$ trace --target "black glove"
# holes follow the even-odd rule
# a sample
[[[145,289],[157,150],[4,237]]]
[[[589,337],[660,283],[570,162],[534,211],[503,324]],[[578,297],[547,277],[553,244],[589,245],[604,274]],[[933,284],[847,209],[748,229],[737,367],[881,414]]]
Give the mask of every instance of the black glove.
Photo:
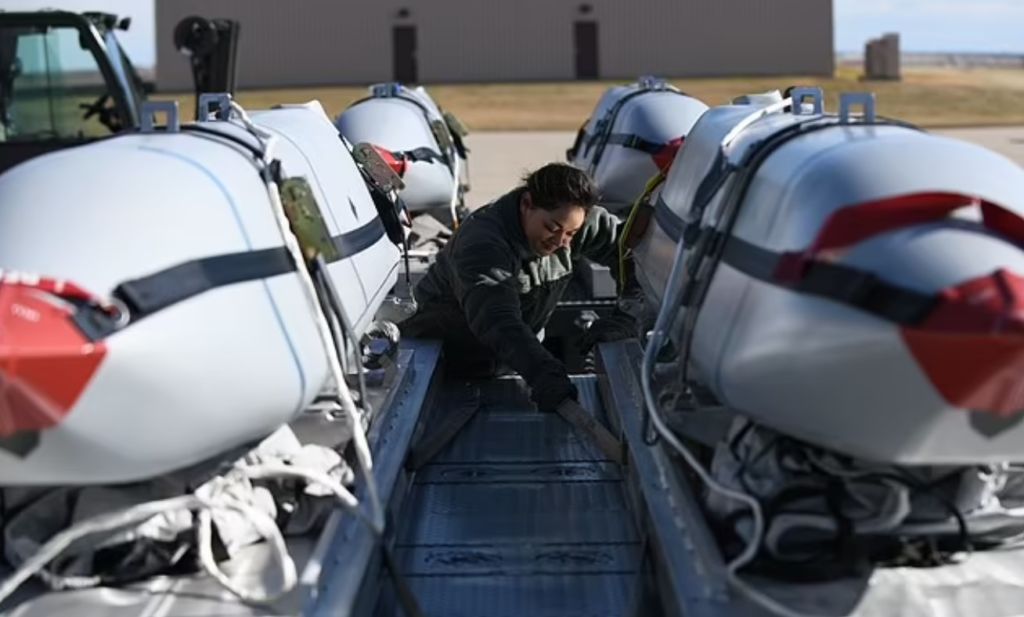
[[[578,392],[576,388],[571,382],[564,370],[559,373],[552,372],[541,377],[532,387],[531,398],[539,410],[546,412],[553,412],[567,399],[577,400]]]
[[[636,337],[638,328],[636,320],[629,314],[616,310],[613,314],[596,320],[584,331],[578,344],[581,353],[585,355],[598,343],[616,341]]]

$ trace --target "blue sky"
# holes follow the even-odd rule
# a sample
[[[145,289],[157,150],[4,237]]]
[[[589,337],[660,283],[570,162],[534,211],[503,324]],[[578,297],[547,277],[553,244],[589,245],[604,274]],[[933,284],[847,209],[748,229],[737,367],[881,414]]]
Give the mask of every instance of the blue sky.
[[[867,40],[886,32],[900,32],[903,51],[964,51],[1024,53],[1024,0],[834,0],[835,14],[835,44],[838,51],[860,51]],[[77,11],[88,10],[103,10],[133,17],[132,30],[121,38],[137,66],[144,67],[154,65],[154,13],[152,0],[2,0],[2,7],[7,10],[18,10],[54,7]]]
[[[901,36],[901,47],[906,51],[964,51],[1024,53],[1024,0],[835,0],[835,47],[841,51],[861,51],[865,41],[886,32],[898,32]]]

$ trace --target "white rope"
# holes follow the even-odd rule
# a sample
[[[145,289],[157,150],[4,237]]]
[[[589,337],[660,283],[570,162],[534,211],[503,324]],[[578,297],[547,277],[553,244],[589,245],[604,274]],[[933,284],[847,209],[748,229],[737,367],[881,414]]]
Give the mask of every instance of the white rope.
[[[330,372],[337,385],[339,400],[353,428],[353,446],[363,475],[370,504],[372,528],[379,535],[383,533],[384,521],[383,509],[373,474],[373,461],[361,418],[345,379],[339,358],[339,353],[325,315],[319,301],[315,285],[305,265],[305,260],[297,240],[292,232],[275,182],[268,174],[264,179],[268,196],[271,201],[274,217],[287,249],[293,260],[322,344]],[[232,101],[232,109],[247,129],[264,143],[263,158],[267,167],[273,159],[273,151],[276,144],[276,136],[256,126],[241,106]]]
[[[651,387],[651,372],[653,368],[653,360],[663,340],[663,331],[656,328],[646,348],[641,378],[645,402],[655,428],[661,437],[674,448],[709,489],[727,498],[741,502],[749,508],[753,524],[752,536],[743,551],[726,565],[726,574],[728,582],[751,601],[773,614],[782,617],[819,617],[812,614],[794,611],[754,588],[739,577],[738,571],[754,559],[763,540],[765,530],[763,514],[759,502],[748,494],[728,488],[718,483],[701,464],[692,453],[665,424],[656,405]]]
[[[194,510],[205,506],[195,495],[187,495],[178,497],[141,504],[125,509],[92,517],[82,521],[55,535],[0,584],[0,604],[22,584],[58,556],[72,544],[81,538],[118,529],[139,523],[169,510]]]
[[[243,601],[252,604],[270,604],[290,592],[297,583],[296,567],[288,551],[284,538],[274,519],[251,503],[237,498],[227,490],[231,486],[221,477],[208,498],[192,494],[138,504],[85,519],[56,534],[0,584],[0,604],[32,576],[42,573],[44,567],[62,554],[69,547],[84,538],[107,533],[142,523],[152,517],[171,512],[191,511],[196,513],[199,561],[201,568],[222,586]],[[212,515],[218,511],[233,511],[244,515],[262,538],[266,539],[281,576],[281,585],[275,590],[248,589],[228,577],[217,565],[212,552]],[[358,501],[343,484],[321,471],[292,466],[281,463],[262,463],[252,466],[237,466],[233,470],[250,479],[270,479],[285,478],[298,479],[327,488],[340,504],[363,521],[369,522],[358,509]],[[64,579],[72,582],[57,588],[79,588],[98,584],[99,577],[55,577],[46,578],[59,584]],[[90,578],[96,579],[93,585],[83,584]]]
[[[284,539],[274,520],[265,512],[247,503],[224,496],[214,500],[208,506],[199,509],[197,515],[197,539],[199,562],[203,570],[222,586],[244,602],[255,604],[271,604],[295,588],[297,580],[296,567],[289,553]],[[269,591],[246,588],[234,581],[218,567],[212,550],[212,516],[215,509],[231,510],[245,516],[247,522],[252,525],[260,536],[266,539],[280,571],[281,583],[278,589]]]
[[[772,613],[784,617],[812,617],[811,615],[794,611],[755,589],[740,578],[738,571],[754,559],[763,541],[765,530],[763,513],[759,502],[749,494],[726,487],[718,483],[664,422],[652,388],[652,379],[656,358],[670,331],[686,276],[684,263],[686,252],[684,242],[680,241],[677,246],[671,271],[656,321],[645,350],[641,373],[641,384],[645,404],[656,431],[683,459],[709,489],[727,498],[742,503],[750,510],[753,526],[752,535],[743,551],[726,565],[726,574],[728,582],[751,601]],[[743,129],[759,119],[782,108],[791,103],[791,98],[782,102],[762,109],[744,118],[722,141],[723,151],[739,134]]]
[[[785,98],[785,99],[759,109],[740,120],[722,139],[720,143],[720,147],[723,153],[744,130],[761,119],[769,115],[782,111],[794,104],[793,98]]]
[[[459,194],[461,187],[461,181],[460,177],[461,173],[460,158],[456,149],[453,146],[448,153],[453,163],[451,171],[452,171],[453,187],[449,205],[449,209],[452,217],[453,227],[458,227],[458,210]]]

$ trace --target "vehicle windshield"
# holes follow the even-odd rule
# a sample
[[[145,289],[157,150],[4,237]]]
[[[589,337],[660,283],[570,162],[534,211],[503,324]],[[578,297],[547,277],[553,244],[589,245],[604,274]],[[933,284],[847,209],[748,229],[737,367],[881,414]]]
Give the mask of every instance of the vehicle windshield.
[[[109,135],[119,123],[103,74],[93,53],[80,30],[72,26],[18,26],[0,26],[0,141],[35,141],[51,139],[80,139]]]

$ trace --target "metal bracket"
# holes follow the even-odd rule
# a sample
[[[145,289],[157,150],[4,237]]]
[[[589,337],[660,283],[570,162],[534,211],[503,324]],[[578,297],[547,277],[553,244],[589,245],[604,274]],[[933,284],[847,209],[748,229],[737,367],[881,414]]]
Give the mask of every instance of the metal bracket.
[[[398,175],[383,159],[371,143],[361,142],[352,147],[352,155],[355,161],[360,164],[370,177],[384,190],[388,192],[402,190],[405,186],[404,182]]]
[[[857,105],[861,106],[863,110],[861,120],[866,123],[871,123],[875,121],[876,98],[874,93],[862,92],[856,93],[842,93],[840,97],[840,108],[839,115],[841,124],[847,124],[851,123],[851,108]]]
[[[803,106],[805,99],[810,98],[813,107],[811,114],[816,115],[820,115],[824,113],[824,94],[822,89],[818,87],[797,87],[792,90],[790,96],[792,100],[792,111],[793,115],[804,115]]]
[[[458,135],[461,137],[465,137],[470,134],[468,129],[455,115],[448,111],[444,111],[442,115],[443,115],[445,122],[452,134]]]
[[[429,124],[436,141],[441,149],[442,154],[449,155],[454,147],[448,127],[443,120],[429,120]]]
[[[211,112],[216,111],[215,120],[229,120],[231,113],[232,96],[228,93],[203,93],[199,95],[198,110],[198,122],[209,122]]]
[[[399,96],[404,88],[399,82],[387,82],[385,83],[375,84],[370,87],[372,98],[390,98]]]
[[[144,133],[150,133],[155,132],[156,128],[155,119],[156,114],[163,113],[166,118],[166,123],[165,128],[166,132],[179,132],[180,128],[179,110],[177,101],[152,101],[143,103],[140,113],[140,130]]]
[[[667,82],[662,78],[650,75],[643,75],[638,78],[637,82],[641,90],[664,90],[668,88]]]

